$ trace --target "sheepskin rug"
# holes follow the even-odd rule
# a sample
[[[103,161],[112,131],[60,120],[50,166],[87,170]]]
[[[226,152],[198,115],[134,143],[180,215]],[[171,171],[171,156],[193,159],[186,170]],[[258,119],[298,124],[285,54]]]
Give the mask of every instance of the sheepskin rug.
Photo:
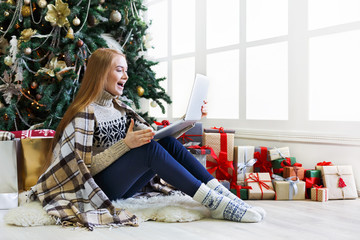
[[[140,222],[151,220],[162,222],[187,222],[199,220],[205,218],[210,217],[210,211],[200,204],[196,202],[190,197],[177,192],[175,195],[165,196],[160,195],[149,198],[144,197],[140,198],[129,198],[129,199],[113,201],[114,207],[127,209],[138,217]],[[56,223],[54,219],[49,216],[41,206],[40,201],[25,202],[26,196],[22,194],[19,201],[19,207],[9,210],[4,217],[4,222],[8,224],[27,227],[32,226],[52,225]]]

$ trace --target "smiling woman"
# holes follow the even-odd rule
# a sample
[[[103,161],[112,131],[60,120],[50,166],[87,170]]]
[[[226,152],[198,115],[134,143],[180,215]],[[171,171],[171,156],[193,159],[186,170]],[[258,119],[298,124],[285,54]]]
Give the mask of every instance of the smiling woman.
[[[154,133],[150,125],[129,107],[118,100],[124,89],[125,84],[128,79],[126,58],[123,54],[115,50],[107,49],[97,49],[90,57],[82,83],[77,96],[65,114],[57,129],[49,155],[50,165],[39,179],[37,185],[32,188],[33,196],[39,199],[49,215],[53,216],[61,222],[71,223],[75,225],[80,224],[91,229],[95,226],[102,225],[129,225],[136,226],[138,222],[136,216],[124,210],[119,211],[112,205],[111,200],[123,199],[131,197],[148,183],[156,174],[170,184],[191,197],[209,209],[213,218],[230,220],[236,222],[259,222],[265,215],[265,211],[261,208],[255,208],[245,203],[220,184],[203,166],[175,137],[179,136],[190,128],[182,129],[173,136],[163,138],[158,141],[153,141]],[[206,116],[206,105],[201,107],[202,116]]]

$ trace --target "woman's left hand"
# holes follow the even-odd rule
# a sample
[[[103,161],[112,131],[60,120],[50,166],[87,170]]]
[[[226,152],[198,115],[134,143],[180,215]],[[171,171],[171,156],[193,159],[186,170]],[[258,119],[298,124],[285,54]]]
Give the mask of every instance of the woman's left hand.
[[[202,116],[200,117],[206,117],[208,113],[207,110],[207,101],[203,101],[204,103],[201,108]]]

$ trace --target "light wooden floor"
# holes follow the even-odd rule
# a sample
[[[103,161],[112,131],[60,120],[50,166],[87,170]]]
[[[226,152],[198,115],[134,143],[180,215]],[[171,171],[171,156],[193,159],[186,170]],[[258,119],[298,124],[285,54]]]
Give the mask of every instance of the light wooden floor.
[[[92,232],[81,229],[65,228],[58,226],[30,227],[25,228],[6,225],[3,221],[3,217],[6,211],[0,211],[0,240],[53,240],[74,239],[99,240],[103,239],[112,240],[118,239],[125,240],[139,239],[144,240],[150,239],[165,240],[179,239],[183,240],[242,239],[250,240],[263,239],[310,240],[314,239],[319,240],[338,239],[336,240],[353,239],[360,239],[360,199],[354,200],[333,200],[325,203],[309,201],[247,201],[248,203],[262,207],[267,211],[267,217],[262,222],[254,224],[237,223],[220,220],[206,219],[199,221],[187,223],[170,223],[148,222],[143,223],[138,227],[127,227],[108,229],[96,229]]]

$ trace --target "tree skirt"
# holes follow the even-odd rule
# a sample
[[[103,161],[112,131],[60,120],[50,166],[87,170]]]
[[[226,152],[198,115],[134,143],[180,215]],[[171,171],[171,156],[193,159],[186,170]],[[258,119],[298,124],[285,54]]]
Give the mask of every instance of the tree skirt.
[[[204,207],[195,201],[189,196],[178,193],[174,194],[175,195],[165,196],[161,195],[148,198],[147,197],[135,198],[113,201],[114,206],[118,208],[122,208],[126,209],[134,214],[139,218],[139,222],[147,221],[150,220],[162,222],[187,222],[199,220],[210,216],[209,210]],[[35,201],[27,203],[24,200],[24,195],[20,199],[20,206],[16,208],[9,210],[4,217],[4,222],[8,224],[27,227],[32,226],[51,225],[56,224],[55,220],[48,215],[42,207],[39,201]]]

